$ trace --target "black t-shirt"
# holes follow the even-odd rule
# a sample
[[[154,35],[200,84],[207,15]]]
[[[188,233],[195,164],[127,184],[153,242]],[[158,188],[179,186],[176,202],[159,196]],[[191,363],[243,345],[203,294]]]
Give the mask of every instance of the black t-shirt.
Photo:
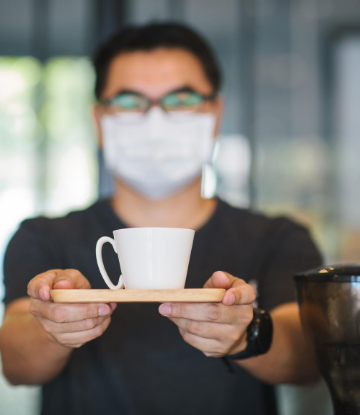
[[[273,388],[262,383],[234,364],[235,373],[230,373],[221,358],[206,357],[203,353],[184,342],[175,324],[158,313],[158,304],[121,303],[115,311],[110,326],[102,336],[74,350],[66,367],[58,377],[43,386],[43,415],[152,414],[263,415],[276,414]],[[214,271],[223,270],[257,286],[259,307],[269,310],[278,305],[295,299],[292,277],[295,273],[321,265],[321,258],[306,229],[285,218],[270,219],[246,210],[236,209],[219,200],[217,208],[208,222],[196,232],[186,283],[186,288],[201,288]],[[36,275],[47,270],[72,268],[81,271],[94,288],[106,288],[96,264],[95,245],[100,236],[112,236],[112,231],[126,227],[114,213],[108,201],[100,201],[84,211],[74,212],[62,218],[50,219],[42,217],[24,221],[8,246],[5,261],[5,304],[25,295],[28,282]],[[103,250],[104,262],[109,275],[117,281],[120,272],[118,259],[108,243]]]

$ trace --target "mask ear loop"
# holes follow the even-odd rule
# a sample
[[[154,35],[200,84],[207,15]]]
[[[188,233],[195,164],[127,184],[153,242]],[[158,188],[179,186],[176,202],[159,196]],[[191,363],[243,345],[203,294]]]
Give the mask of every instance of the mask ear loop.
[[[211,199],[216,195],[218,179],[217,175],[216,166],[216,161],[219,150],[219,140],[217,140],[214,146],[213,153],[210,161],[205,163],[202,168],[201,187],[201,197],[204,199]]]

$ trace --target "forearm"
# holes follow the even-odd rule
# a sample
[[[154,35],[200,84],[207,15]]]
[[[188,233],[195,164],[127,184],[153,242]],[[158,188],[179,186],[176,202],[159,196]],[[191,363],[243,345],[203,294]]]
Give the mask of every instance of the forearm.
[[[274,328],[274,333],[273,342],[270,350],[267,354],[253,358],[235,362],[259,379],[267,383],[276,384],[286,383],[301,384],[310,384],[316,381],[319,376],[315,361],[315,357],[312,349],[305,340],[301,327],[300,319],[297,305],[294,303],[290,303],[278,307],[271,312]]]
[[[29,302],[27,299],[22,299],[23,305],[23,309],[12,313],[11,309],[6,313],[3,325],[0,330],[0,348],[4,374],[11,384],[43,384],[51,380],[55,377],[62,371],[68,360],[73,349],[60,345],[47,333],[36,319],[27,311]]]

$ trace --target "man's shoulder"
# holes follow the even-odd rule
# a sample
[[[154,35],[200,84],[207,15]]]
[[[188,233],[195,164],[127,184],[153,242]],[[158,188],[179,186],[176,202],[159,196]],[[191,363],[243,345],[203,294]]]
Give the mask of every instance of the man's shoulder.
[[[28,219],[25,220],[21,223],[20,230],[51,234],[61,233],[64,231],[68,232],[72,230],[77,230],[82,227],[90,224],[93,219],[100,214],[104,207],[107,201],[101,200],[94,203],[90,206],[81,210],[74,210],[62,216],[51,217],[43,215]]]
[[[245,236],[253,238],[262,238],[267,237],[271,238],[277,235],[283,235],[295,232],[308,232],[305,226],[298,223],[294,220],[284,215],[276,216],[271,216],[266,213],[247,208],[234,207],[223,201],[220,200],[223,225],[235,232],[241,232]]]

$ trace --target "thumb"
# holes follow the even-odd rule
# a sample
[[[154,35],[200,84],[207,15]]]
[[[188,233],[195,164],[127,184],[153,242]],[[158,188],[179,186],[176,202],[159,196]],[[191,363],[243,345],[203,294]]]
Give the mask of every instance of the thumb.
[[[74,282],[70,280],[65,277],[61,277],[60,279],[59,277],[54,280],[53,290],[54,289],[73,289],[75,286]]]
[[[54,269],[38,275],[29,282],[27,291],[29,296],[35,299],[40,299],[48,302],[51,299],[50,290],[54,288],[58,289],[62,288],[66,289],[77,288],[75,289],[86,288],[91,288],[89,281],[77,270],[66,270]]]
[[[229,289],[237,278],[234,277],[230,274],[226,272],[220,271],[216,271],[218,272],[214,272],[212,276],[207,281],[204,286],[204,288],[220,288]]]
[[[61,270],[57,274],[53,281],[52,289],[81,289],[91,288],[89,281],[77,270],[68,269],[66,270]]]

